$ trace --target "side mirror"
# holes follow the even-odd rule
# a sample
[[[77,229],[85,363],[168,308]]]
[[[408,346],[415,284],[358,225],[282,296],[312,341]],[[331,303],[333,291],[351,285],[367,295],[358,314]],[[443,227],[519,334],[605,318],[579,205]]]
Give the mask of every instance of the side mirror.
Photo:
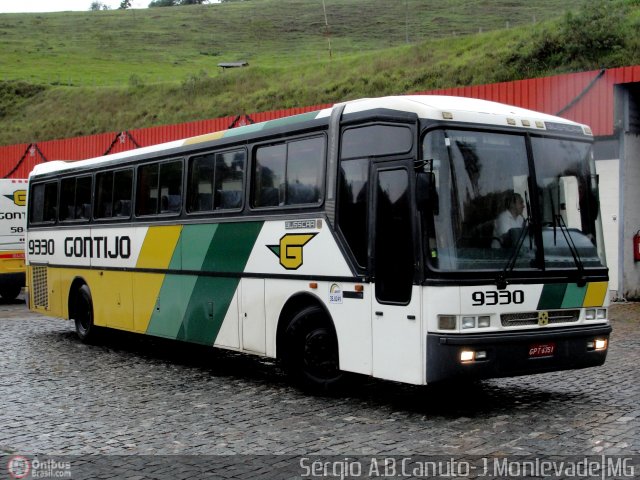
[[[416,179],[416,200],[417,208],[421,211],[430,211],[436,215],[439,213],[439,201],[436,187],[435,174],[432,172],[418,172]]]

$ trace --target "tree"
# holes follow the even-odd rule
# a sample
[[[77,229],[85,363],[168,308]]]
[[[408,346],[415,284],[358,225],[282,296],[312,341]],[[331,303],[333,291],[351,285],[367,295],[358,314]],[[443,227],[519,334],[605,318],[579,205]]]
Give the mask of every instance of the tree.
[[[154,0],[147,6],[152,7],[161,7],[172,6],[193,5],[200,5],[205,4],[209,2],[209,0]]]
[[[131,0],[122,0],[120,5],[119,8],[120,9],[126,9],[131,8]]]
[[[91,11],[108,10],[109,10],[109,6],[99,1],[93,1],[90,6],[89,10]]]
[[[164,7],[173,6],[177,5],[176,0],[154,0],[147,6],[152,7]]]

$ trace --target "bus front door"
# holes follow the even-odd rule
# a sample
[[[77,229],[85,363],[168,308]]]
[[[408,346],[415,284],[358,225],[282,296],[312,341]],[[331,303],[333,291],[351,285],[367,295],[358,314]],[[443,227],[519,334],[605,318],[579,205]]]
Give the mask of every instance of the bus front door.
[[[375,377],[417,384],[422,383],[424,363],[421,348],[421,339],[420,302],[421,288],[414,284],[415,258],[412,222],[414,217],[410,192],[411,162],[394,162],[378,163],[373,170],[372,218],[374,223],[370,239],[373,254],[371,271],[374,275],[375,293],[372,305],[373,361],[373,373]]]

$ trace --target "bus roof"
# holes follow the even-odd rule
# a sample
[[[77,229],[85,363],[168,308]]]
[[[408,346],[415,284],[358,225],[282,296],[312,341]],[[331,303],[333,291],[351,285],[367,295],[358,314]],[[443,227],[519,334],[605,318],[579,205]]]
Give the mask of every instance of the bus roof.
[[[591,131],[587,126],[559,117],[500,103],[465,97],[426,95],[407,95],[362,99],[344,102],[345,107],[343,115],[379,109],[403,111],[417,114],[419,118],[453,122],[502,126],[522,127],[542,131],[547,130],[547,125],[563,125],[591,136]],[[331,115],[332,107],[322,110],[249,125],[170,142],[150,146],[104,156],[77,161],[52,161],[36,165],[30,175],[38,175],[72,168],[87,167],[104,162],[123,160],[137,156],[206,142],[304,122],[316,119],[327,118]]]

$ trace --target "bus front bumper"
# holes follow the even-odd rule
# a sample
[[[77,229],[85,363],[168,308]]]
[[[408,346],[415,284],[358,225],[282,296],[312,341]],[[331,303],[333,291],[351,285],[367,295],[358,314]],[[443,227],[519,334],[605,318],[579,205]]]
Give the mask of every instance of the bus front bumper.
[[[559,328],[511,332],[495,332],[483,334],[427,334],[427,383],[453,379],[480,379],[523,375],[561,370],[585,368],[602,365],[606,357],[611,326],[606,324]]]

